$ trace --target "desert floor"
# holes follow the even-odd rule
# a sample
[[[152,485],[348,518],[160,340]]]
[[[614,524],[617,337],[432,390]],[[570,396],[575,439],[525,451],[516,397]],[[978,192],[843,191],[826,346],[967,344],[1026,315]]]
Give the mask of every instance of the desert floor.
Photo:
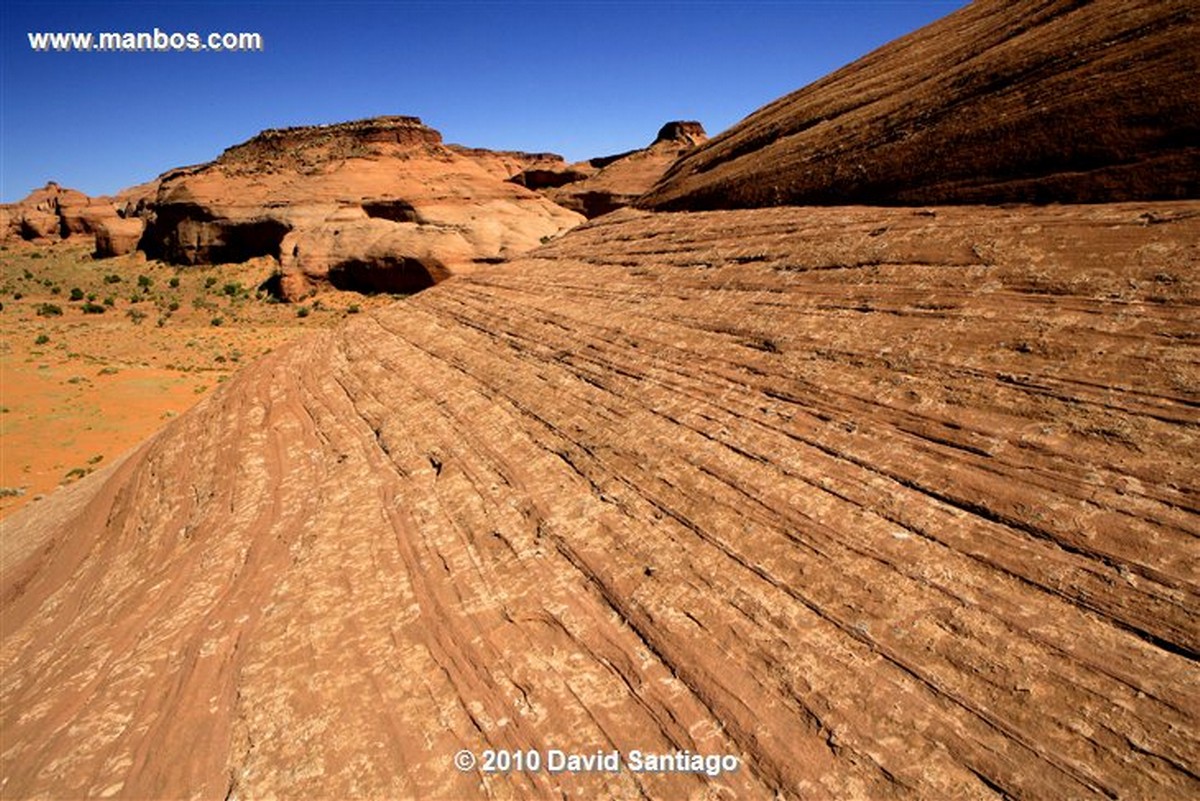
[[[2,252],[0,331],[0,518],[107,463],[151,434],[168,419],[186,410],[239,368],[307,330],[329,326],[356,312],[388,303],[391,299],[340,292],[321,294],[300,305],[278,304],[257,287],[272,274],[273,260],[215,267],[179,268],[146,260],[140,254],[94,261],[89,245],[66,242],[53,245],[9,247]]]

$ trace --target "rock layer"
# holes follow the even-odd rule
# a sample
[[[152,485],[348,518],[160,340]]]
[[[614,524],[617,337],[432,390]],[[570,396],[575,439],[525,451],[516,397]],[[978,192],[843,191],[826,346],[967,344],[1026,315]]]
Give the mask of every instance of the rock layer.
[[[1200,38],[1200,15],[1191,0],[978,0],[967,7],[886,46],[811,85],[765,107],[677,163],[640,205],[661,209],[703,209],[846,203],[1094,202],[1200,197],[1200,65],[1195,44]]]
[[[440,134],[412,117],[386,117],[356,122],[266,131],[224,153],[213,163],[174,171],[161,178],[143,243],[149,255],[184,265],[237,262],[268,255],[280,260],[286,297],[295,300],[318,286],[336,284],[329,272],[371,276],[371,280],[347,288],[370,291],[406,278],[375,280],[386,272],[412,273],[405,265],[437,261],[436,278],[527,251],[577,224],[582,218],[506,180],[512,172],[553,159],[549,154],[479,151],[442,144]],[[431,256],[425,250],[445,245]]]
[[[1062,208],[796,209],[653,215],[621,210],[518,261],[459,277],[340,329],[299,341],[258,361],[123,461],[4,522],[0,658],[0,776],[5,796],[515,798],[794,798],[1193,797],[1200,793],[1197,454],[1200,450],[1200,354],[1195,333],[1200,203]],[[514,749],[728,752],[743,760],[742,770],[710,780],[694,775],[459,772],[450,761],[457,750]]]
[[[655,184],[678,158],[707,140],[703,126],[697,121],[671,121],[662,126],[653,142],[645,148],[569,165],[539,164],[520,172],[511,179],[515,183],[537,190],[563,207],[582,214],[591,219],[630,205]]]

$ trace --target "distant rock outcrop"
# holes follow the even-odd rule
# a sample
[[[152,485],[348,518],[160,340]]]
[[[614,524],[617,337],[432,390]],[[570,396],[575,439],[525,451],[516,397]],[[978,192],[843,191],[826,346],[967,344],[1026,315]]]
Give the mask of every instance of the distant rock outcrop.
[[[228,150],[209,164],[177,170],[162,176],[142,243],[148,255],[178,264],[219,264],[268,255],[279,259],[283,275],[280,284],[287,299],[296,299],[322,284],[363,291],[413,291],[455,273],[522,253],[576,225],[582,218],[505,179],[531,164],[553,163],[554,155],[486,151],[443,145],[440,134],[413,117],[383,117],[341,124],[270,130]]]
[[[599,216],[629,205],[650,188],[679,157],[707,140],[703,125],[694,121],[671,121],[662,126],[652,144],[645,148],[569,165],[536,165],[512,177],[513,182],[540,191],[547,197],[566,208],[592,218]]]
[[[53,242],[77,236],[89,236],[94,234],[100,221],[117,218],[117,211],[110,199],[102,197],[92,198],[80,191],[61,186],[52,180],[17,203],[0,206],[0,239],[7,241]]]
[[[1200,11],[1193,0],[980,0],[882,48],[807,87],[774,102],[679,161],[639,206],[658,209],[709,209],[804,204],[913,204],[999,202],[1092,202],[1200,197],[1200,49]]]

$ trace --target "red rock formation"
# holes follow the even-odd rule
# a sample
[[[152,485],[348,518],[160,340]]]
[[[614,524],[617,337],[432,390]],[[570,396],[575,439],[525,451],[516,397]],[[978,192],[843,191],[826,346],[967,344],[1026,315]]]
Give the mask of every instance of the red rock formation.
[[[1190,798],[1200,794],[1198,576],[1196,347],[1200,203],[1039,208],[793,209],[654,215],[624,210],[573,232],[522,260],[456,278],[346,327],[305,338],[260,360],[121,462],[6,520],[0,546],[0,775],[5,797],[648,798]],[[490,748],[730,753],[742,764],[726,775],[458,771],[453,754]]]
[[[19,240],[48,242],[68,238],[73,235],[90,234],[94,231],[96,221],[104,217],[115,216],[115,211],[105,198],[90,198],[80,191],[63,187],[52,181],[15,204],[5,204],[0,239],[7,241]]]
[[[550,158],[545,154],[491,153],[441,145],[441,135],[411,117],[387,117],[351,123],[267,131],[226,151],[213,163],[179,170],[162,177],[144,242],[148,255],[183,264],[226,263],[270,254],[281,262],[286,297],[296,299],[322,283],[375,292],[382,286],[426,286],[446,275],[524,252],[576,225],[581,218],[506,180],[508,172]],[[344,282],[349,275],[364,277],[365,283]],[[398,273],[393,280],[380,277],[389,270]]]
[[[129,254],[136,250],[140,242],[144,228],[144,222],[139,217],[125,218],[115,216],[98,221],[94,227],[95,254],[99,259]]]
[[[1200,40],[1200,16],[1192,0],[980,0],[762,109],[677,163],[640,205],[662,209],[713,209],[787,204],[1102,201],[1200,196],[1200,86],[1196,42]]]
[[[514,176],[511,180],[524,186],[542,191],[545,196],[567,208],[591,219],[629,205],[653,186],[675,160],[706,140],[704,129],[698,121],[675,121],[664,124],[650,147],[570,165],[537,165]]]

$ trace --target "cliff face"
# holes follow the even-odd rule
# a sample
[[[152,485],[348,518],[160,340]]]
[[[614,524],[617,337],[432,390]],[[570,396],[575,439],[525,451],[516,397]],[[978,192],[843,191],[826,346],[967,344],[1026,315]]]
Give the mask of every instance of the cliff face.
[[[680,161],[639,205],[660,209],[704,209],[846,203],[1099,202],[1200,196],[1200,64],[1195,43],[1200,40],[1200,13],[1190,0],[981,0],[767,106]]]
[[[296,300],[321,283],[366,292],[387,291],[407,292],[425,288],[452,274],[527,251],[577,224],[582,218],[506,180],[511,173],[548,159],[545,154],[494,153],[442,145],[440,134],[413,117],[385,117],[342,124],[270,130],[227,150],[210,164],[177,170],[162,177],[154,204],[143,212],[149,221],[143,243],[148,255],[179,264],[229,263],[269,254],[281,262],[283,296]],[[400,218],[389,210],[407,209]]]
[[[653,186],[676,160],[707,140],[703,126],[697,121],[671,121],[662,126],[653,142],[645,148],[598,158],[570,165],[560,164],[536,164],[516,174],[510,181],[537,190],[566,209],[594,218],[628,206]]]
[[[1195,399],[1200,203],[1040,208],[796,209],[656,215],[619,211],[518,261],[458,277],[352,325],[300,341],[257,362],[119,464],[6,521],[2,546],[4,626],[0,650],[0,769],[7,796],[404,798],[701,797],[719,783],[740,798],[1194,797],[1199,791],[1197,516],[1193,500],[1200,425]],[[711,781],[693,774],[459,772],[452,755],[489,748],[731,753],[744,767]]]

